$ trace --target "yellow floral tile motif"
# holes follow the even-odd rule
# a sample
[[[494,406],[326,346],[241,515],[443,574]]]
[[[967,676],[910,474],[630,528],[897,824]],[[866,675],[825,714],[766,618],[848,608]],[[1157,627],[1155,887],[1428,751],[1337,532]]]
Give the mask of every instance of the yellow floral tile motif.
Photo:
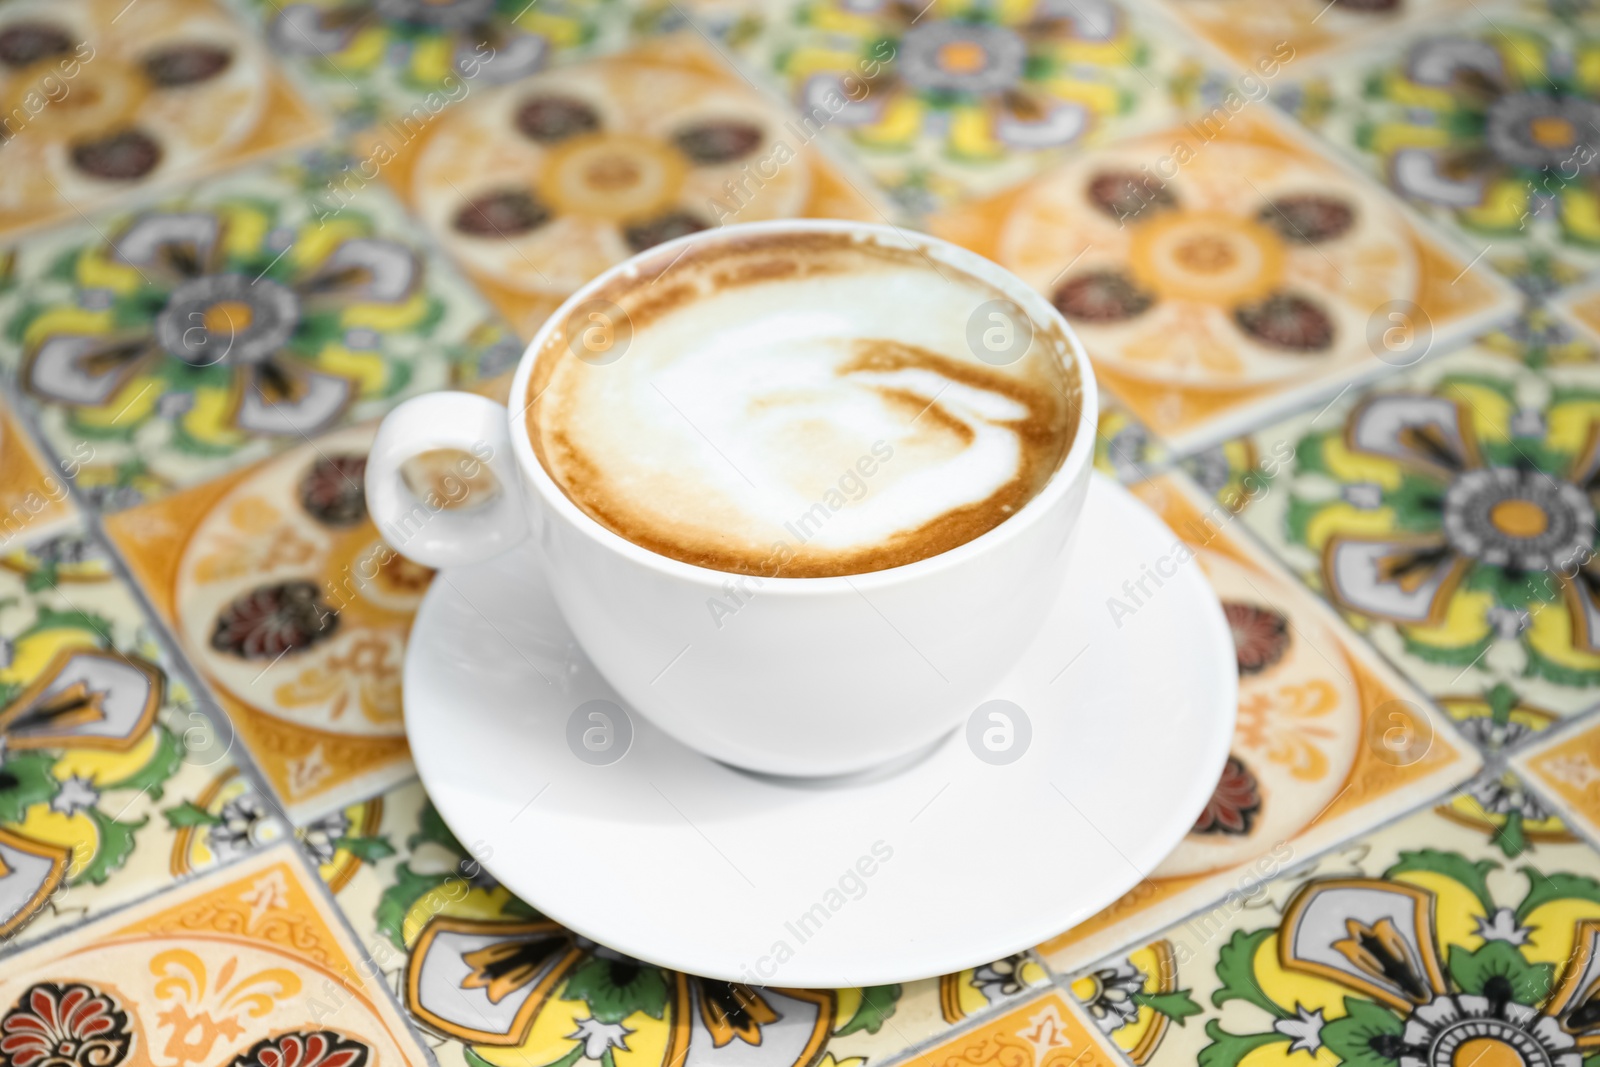
[[[507,362],[506,346],[488,307],[446,263],[419,243],[404,212],[380,186],[363,190],[358,201],[330,211],[320,203],[333,174],[343,173],[336,155],[271,163],[196,186],[129,214],[92,220],[29,243],[20,250],[15,285],[0,294],[0,362],[39,422],[44,440],[96,509],[115,510],[215,477],[337,426],[381,414],[407,396],[451,384]]]
[[[1331,603],[1414,683],[1443,705],[1486,748],[1514,746],[1558,718],[1592,707],[1600,690],[1600,654],[1589,570],[1595,562],[1595,533],[1590,467],[1600,456],[1600,369],[1592,363],[1524,365],[1475,344],[1330,404],[1256,431],[1244,439],[1256,457],[1279,456],[1269,472],[1264,459],[1240,475],[1259,490],[1240,499],[1244,522],[1302,579]]]
[[[992,4],[979,0],[936,0],[925,5],[883,0],[789,0],[760,7],[755,24],[733,17],[737,5],[715,4],[711,22],[726,29],[744,61],[778,85],[811,127],[845,141],[867,169],[913,213],[1013,185],[1066,152],[1168,122],[1178,113],[1177,86],[1183,50],[1162,24],[1135,6],[1108,0],[1028,0]]]
[[[1298,61],[1319,58],[1330,52],[1355,48],[1420,23],[1452,17],[1469,8],[1465,0],[1366,0],[1356,3],[1322,0],[1290,0],[1279,4],[1258,4],[1243,0],[1160,0],[1162,8],[1246,70],[1252,69],[1265,57],[1269,57],[1286,42],[1293,47]]]
[[[1590,722],[1541,740],[1513,756],[1513,764],[1523,777],[1534,783],[1550,798],[1552,809],[1594,838],[1600,838],[1600,723]]]
[[[831,990],[761,988],[683,975],[628,958],[567,931],[515,897],[488,872],[493,852],[481,843],[463,844],[445,826],[418,783],[411,782],[301,826],[298,835],[383,977],[412,1015],[442,1067],[545,1067],[576,1062],[693,1063],[811,1067],[819,1062],[860,1067],[890,1060],[907,1049],[1018,1000],[1050,980],[1042,965],[1028,952],[951,975],[903,985]]]
[[[110,518],[107,531],[225,710],[291,818],[300,822],[409,776],[411,767],[401,719],[400,676],[409,624],[433,573],[401,557],[384,543],[366,513],[363,480],[371,426],[336,432],[257,466]]]
[[[373,1067],[383,1064],[425,1067],[429,1061],[386,994],[367,975],[368,968],[317,884],[287,844],[281,846],[7,960],[0,982],[0,1027],[9,1064],[49,1063],[65,1067],[182,1067],[228,1063],[240,1067]]]
[[[1540,1],[1491,7],[1475,4],[1448,17],[1433,16],[1324,67],[1279,97],[1282,104],[1416,207],[1452,229],[1468,249],[1535,294],[1584,278],[1600,264],[1595,252],[1600,230],[1600,189],[1593,177],[1600,144],[1591,116],[1600,116],[1600,13],[1590,5]]]
[[[1197,564],[1216,591],[1232,629],[1240,684],[1238,712],[1230,754],[1212,798],[1183,843],[1131,891],[1097,915],[1039,947],[1039,951],[1056,971],[1071,970],[1118,946],[1140,938],[1246,882],[1255,884],[1283,871],[1296,856],[1309,854],[1391,817],[1470,777],[1481,763],[1475,751],[1425,708],[1426,700],[1402,681],[1328,610],[1235,528],[1233,512],[1207,499],[1180,475],[1170,473],[1132,488],[1179,535],[1182,547],[1168,559],[1151,562],[1157,573]],[[1137,577],[1108,608],[1133,613],[1159,587]]]
[[[1061,993],[1053,990],[1017,1006],[982,1025],[900,1061],[908,1067],[1111,1067],[1119,1063],[1116,1053]]]
[[[132,590],[114,575],[107,551],[78,521],[21,533],[0,556],[0,952],[170,887],[174,879],[233,861],[286,829],[267,814],[229,753],[230,734],[217,728],[171,665]],[[170,868],[169,855],[194,822],[193,812],[219,776],[240,780],[227,808],[219,806],[211,846],[179,870]]]
[[[1427,344],[1440,349],[1515,311],[1514,291],[1490,272],[1478,273],[1401,211],[1381,190],[1322,157],[1285,123],[1260,110],[1203,120],[1085,153],[1004,194],[935,216],[929,228],[1007,266],[1047,296],[1073,324],[1093,360],[1100,384],[1177,451],[1193,451],[1339,386],[1415,362]]]
[[[520,0],[363,0],[246,0],[275,49],[314,87],[318,98],[331,106],[349,126],[366,126],[381,120],[426,125],[443,109],[489,87],[510,82],[546,67],[557,57],[616,45],[626,28],[626,5],[618,0],[541,0],[536,7]]]
[[[679,34],[613,56],[561,68],[478,94],[418,132],[383,126],[367,135],[361,167],[383,175],[522,335],[527,338],[565,297],[604,269],[662,241],[721,224],[806,216],[886,220],[865,179],[854,179],[811,143],[815,135],[748,85],[692,34]]]
[[[1138,1064],[1228,1067],[1320,1063],[1389,1067],[1505,1062],[1579,1065],[1595,1041],[1592,999],[1600,931],[1600,854],[1577,840],[1539,842],[1512,864],[1480,832],[1428,809],[1297,867],[1290,876],[1245,887],[1122,955],[1110,957],[1072,976],[1071,988],[1099,1029]]]
[[[0,118],[4,121],[6,165],[0,171],[0,237],[69,220],[112,201],[176,180],[185,180],[326,136],[328,124],[290,87],[256,38],[223,8],[208,0],[143,0],[131,9],[123,0],[26,0],[0,10]]]

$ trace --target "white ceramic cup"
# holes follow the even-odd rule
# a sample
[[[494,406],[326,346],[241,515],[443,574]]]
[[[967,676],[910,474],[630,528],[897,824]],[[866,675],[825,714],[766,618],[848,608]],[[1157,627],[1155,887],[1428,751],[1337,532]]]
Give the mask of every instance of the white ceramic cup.
[[[381,533],[400,554],[430,567],[447,568],[485,560],[533,536],[544,554],[555,599],[584,652],[625,701],[670,735],[716,759],[755,771],[788,776],[827,776],[859,771],[926,747],[967,718],[1019,658],[1057,597],[1089,483],[1098,420],[1094,375],[1081,345],[1054,307],[1014,275],[972,252],[933,237],[849,221],[768,221],[725,227],[667,242],[610,269],[573,295],[544,325],[523,354],[511,390],[512,408],[460,391],[435,393],[408,400],[384,418],[365,470],[368,507]],[[689,564],[648,551],[613,532],[576,507],[546,472],[531,446],[525,418],[528,386],[538,355],[576,307],[620,277],[650,280],[689,244],[795,231],[855,234],[892,246],[913,243],[928,256],[988,283],[1021,308],[1034,325],[1066,340],[1081,386],[1081,409],[1071,445],[1054,476],[1022,509],[989,531],[946,552],[899,567],[847,576],[757,579]],[[503,490],[482,506],[463,511],[423,509],[402,481],[401,465],[421,452],[457,448],[483,457]],[[577,358],[558,345],[546,358]]]

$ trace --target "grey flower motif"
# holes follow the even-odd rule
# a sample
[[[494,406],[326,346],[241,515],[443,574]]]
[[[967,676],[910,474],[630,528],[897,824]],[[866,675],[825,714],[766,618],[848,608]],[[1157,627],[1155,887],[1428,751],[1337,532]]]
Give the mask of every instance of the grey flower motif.
[[[1470,784],[1466,791],[1481,807],[1486,814],[1504,816],[1517,812],[1525,822],[1538,822],[1549,818],[1551,814],[1544,804],[1529,793],[1518,780],[1510,776],[1495,776],[1491,775]]]
[[[1102,1033],[1109,1035],[1134,1021],[1140,1011],[1135,996],[1143,991],[1146,975],[1124,958],[1110,966],[1097,969],[1089,977],[1094,981],[1095,989],[1084,1005]]]
[[[972,984],[983,992],[991,1004],[1002,998],[1012,996],[1021,991],[1023,984],[1020,973],[1027,960],[1024,954],[1016,954],[982,966],[974,971]]]
[[[1225,451],[1220,446],[1196,454],[1189,459],[1189,473],[1208,495],[1214,497],[1228,484],[1231,472]]]
[[[1531,928],[1518,923],[1512,909],[1502,906],[1491,916],[1481,916],[1477,918],[1475,933],[1485,941],[1505,941],[1517,946],[1526,944],[1532,932]]]
[[[1558,1020],[1516,1001],[1501,1004],[1486,997],[1465,994],[1439,996],[1412,1012],[1401,1035],[1403,1050],[1399,1058],[1401,1067],[1430,1067],[1434,1064],[1455,1062],[1455,1054],[1467,1042],[1475,1039],[1507,1047],[1525,1063],[1551,1064],[1555,1067],[1581,1067],[1583,1059],[1573,1036],[1563,1030]]]
[[[1296,1003],[1297,1019],[1279,1019],[1273,1024],[1276,1031],[1293,1039],[1288,1052],[1303,1051],[1315,1055],[1323,1044],[1320,1034],[1324,1025],[1323,1010],[1308,1011],[1303,1005]]]
[[[96,311],[102,311],[110,308],[115,304],[116,294],[110,289],[95,287],[82,290],[79,297],[80,304],[87,310]]]
[[[1376,484],[1363,482],[1349,485],[1344,488],[1342,494],[1345,500],[1352,505],[1358,508],[1369,510],[1382,506],[1382,488]]]
[[[1544,438],[1546,431],[1546,422],[1543,411],[1525,408],[1516,412],[1510,423],[1510,430],[1514,436],[1521,437]]]
[[[271,837],[272,822],[260,798],[253,793],[245,793],[225,803],[219,813],[220,823],[212,827],[210,837],[211,850],[220,857],[230,858],[242,854]]]
[[[1117,432],[1108,442],[1108,456],[1119,479],[1130,482],[1142,479],[1146,474],[1143,464],[1151,449],[1151,440],[1148,430],[1137,424],[1130,424]]]
[[[170,393],[164,395],[157,400],[156,411],[161,418],[171,420],[179,418],[188,412],[193,407],[193,398],[190,394],[178,393]]]
[[[1534,733],[1530,727],[1516,722],[1498,723],[1486,716],[1464,720],[1456,725],[1472,741],[1482,749],[1491,752],[1513,747]]]
[[[59,790],[50,802],[50,810],[58,814],[70,816],[95,807],[101,795],[90,779],[73,774],[62,782]]]
[[[1503,641],[1515,640],[1519,634],[1531,624],[1531,619],[1527,610],[1518,610],[1499,605],[1495,605],[1488,610],[1487,620],[1495,630],[1499,639]]]
[[[47,564],[64,565],[80,564],[103,556],[98,547],[89,537],[79,531],[48,538],[33,545],[31,549],[34,555]]]
[[[633,1032],[621,1023],[605,1023],[591,1017],[578,1021],[577,1029],[566,1037],[582,1041],[585,1058],[599,1062],[611,1048],[619,1049],[623,1051],[630,1051],[626,1043],[626,1037]]]
[[[307,824],[300,832],[302,846],[315,864],[319,866],[331,863],[337,850],[337,842],[348,834],[350,823],[342,809],[330,813]]]

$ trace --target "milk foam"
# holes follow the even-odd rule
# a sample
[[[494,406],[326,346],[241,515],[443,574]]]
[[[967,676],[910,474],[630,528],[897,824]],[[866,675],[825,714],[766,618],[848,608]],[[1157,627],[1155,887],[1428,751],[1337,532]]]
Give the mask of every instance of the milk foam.
[[[1069,445],[1077,395],[1066,358],[1041,335],[1021,361],[1001,368],[982,363],[967,350],[967,324],[975,308],[999,295],[979,280],[902,254],[887,254],[829,235],[831,242],[814,249],[753,250],[734,258],[744,265],[772,260],[796,269],[729,270],[728,257],[679,265],[653,284],[677,286],[682,299],[664,308],[614,295],[635,321],[631,344],[617,362],[593,366],[557,346],[542,355],[532,383],[541,392],[530,410],[530,433],[547,471],[574,502],[611,529],[657,552],[720,569],[788,577],[876,570],[941,552],[993,527],[1043,487]]]

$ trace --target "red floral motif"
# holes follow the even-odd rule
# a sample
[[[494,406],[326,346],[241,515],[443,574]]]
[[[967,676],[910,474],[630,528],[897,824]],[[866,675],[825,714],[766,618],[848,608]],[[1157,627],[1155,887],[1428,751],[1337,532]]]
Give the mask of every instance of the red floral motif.
[[[0,1067],[114,1067],[126,1057],[131,1039],[127,1017],[110,996],[80,983],[62,985],[46,982],[33,985],[0,1022]]]
[[[1291,353],[1320,353],[1332,347],[1335,339],[1335,326],[1329,315],[1311,299],[1291,293],[1274,293],[1260,301],[1239,306],[1234,311],[1235,323],[1246,333],[1265,345]]]
[[[371,1050],[365,1044],[332,1031],[322,1030],[309,1032],[290,1032],[262,1040],[232,1062],[231,1067],[365,1067]]]
[[[339,617],[335,611],[323,603],[317,587],[310,582],[298,581],[264,586],[235,599],[224,608],[217,619],[210,643],[214,649],[248,659],[275,660],[288,652],[303,650],[333,635],[338,627]]]
[[[319,460],[305,475],[299,488],[301,502],[306,511],[324,525],[339,527],[352,526],[364,520],[367,514],[364,491],[365,455],[336,455]]]
[[[1269,608],[1238,602],[1224,602],[1223,607],[1235,643],[1238,671],[1241,676],[1257,674],[1276,664],[1282,657],[1289,645],[1289,632],[1287,620],[1282,614]]]
[[[1255,777],[1240,759],[1230,755],[1215,791],[1190,832],[1198,834],[1244,835],[1248,833],[1261,806],[1260,791]]]
[[[1340,237],[1350,229],[1355,221],[1355,211],[1352,205],[1340,198],[1313,194],[1301,194],[1281,198],[1265,206],[1258,214],[1258,221],[1276,230],[1287,241],[1303,244],[1311,244]]]

